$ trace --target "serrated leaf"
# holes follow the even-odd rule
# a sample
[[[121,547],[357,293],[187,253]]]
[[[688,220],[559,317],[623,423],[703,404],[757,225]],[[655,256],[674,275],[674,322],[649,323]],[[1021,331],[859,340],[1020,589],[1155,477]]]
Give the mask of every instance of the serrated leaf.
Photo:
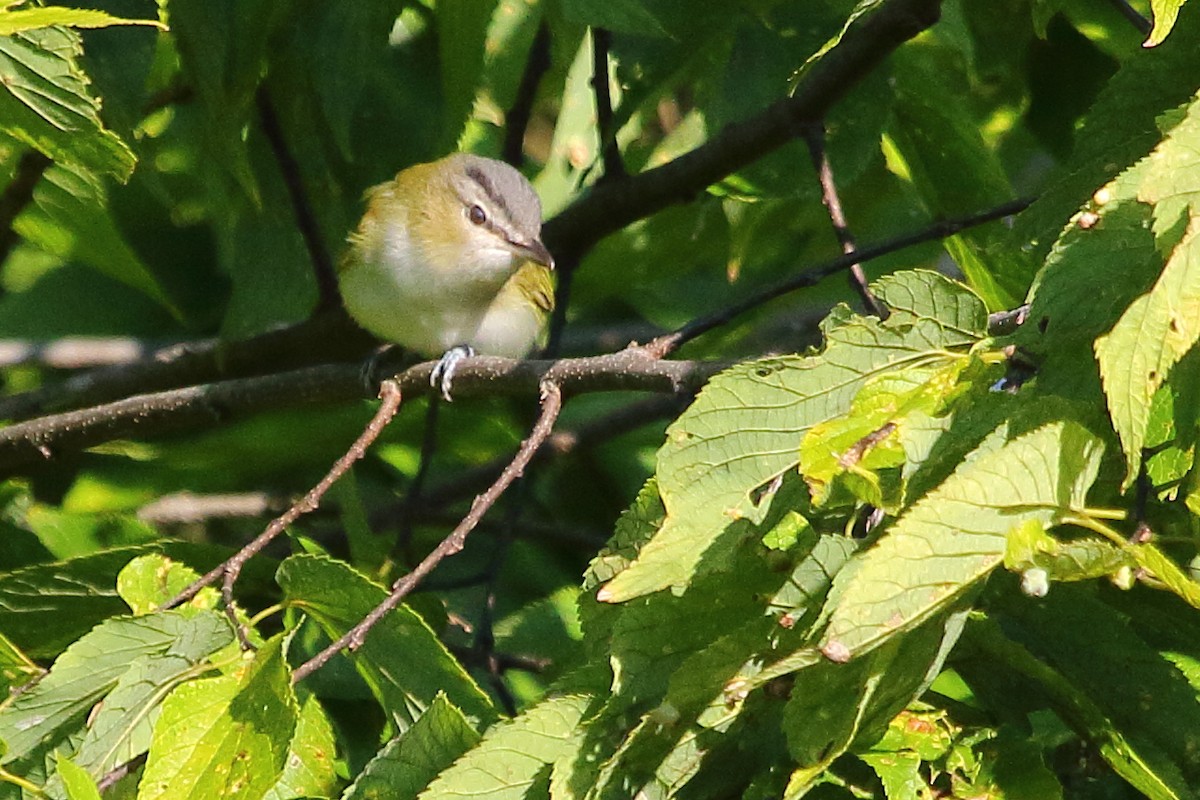
[[[591,696],[570,694],[549,697],[517,717],[497,724],[487,731],[480,743],[438,776],[420,795],[421,800],[447,800],[484,797],[494,800],[523,800],[526,791],[545,769],[569,749],[573,735],[592,700]]]
[[[658,454],[657,479],[667,518],[658,533],[640,549],[637,560],[600,590],[601,600],[617,602],[669,587],[679,590],[697,573],[722,563],[727,554],[716,545],[728,523],[753,512],[752,494],[798,464],[798,445],[812,425],[849,411],[850,402],[866,381],[874,376],[926,364],[943,358],[948,349],[968,348],[977,338],[928,316],[903,316],[895,323],[881,323],[869,318],[854,318],[827,330],[827,346],[820,356],[771,358],[736,366],[712,379],[689,409],[668,429],[666,442]],[[935,280],[916,276],[914,280]]]
[[[111,690],[138,659],[170,652],[181,636],[192,636],[188,632],[208,631],[197,636],[196,643],[210,642],[220,636],[219,625],[228,626],[220,615],[213,612],[190,619],[178,611],[136,618],[116,618],[105,621],[72,645],[56,660],[49,673],[32,688],[20,695],[0,711],[0,741],[5,742],[6,752],[0,758],[0,763],[8,763],[31,752],[42,743],[61,735]]]
[[[146,19],[124,19],[99,10],[70,8],[57,6],[39,8],[7,9],[0,10],[0,36],[9,36],[26,31],[53,26],[60,26],[82,28],[100,28],[118,25],[147,25],[166,29],[158,20]]]
[[[1175,23],[1180,9],[1187,0],[1149,0],[1153,17],[1153,27],[1144,45],[1148,47],[1153,47],[1163,42],[1169,34]]]
[[[164,652],[143,655],[128,665],[91,720],[85,735],[72,760],[96,779],[103,777],[108,771],[147,751],[163,700],[177,685],[209,669],[205,662],[208,657],[233,641],[234,635],[225,616],[214,611],[196,611],[188,624],[178,630],[177,637]]]
[[[355,781],[342,796],[344,800],[366,800],[383,797],[407,800],[414,798],[440,773],[450,767],[455,760],[478,744],[481,738],[460,710],[448,701],[444,694],[439,694],[428,708],[407,731],[395,737],[368,763]]]
[[[1093,536],[1089,536],[1069,541],[1061,541],[1048,533],[1037,520],[1028,520],[1009,533],[1004,555],[1004,565],[1007,569],[1020,572],[1035,568],[1044,569],[1052,581],[1076,581],[1092,579],[1112,574],[1122,567],[1134,564],[1131,556],[1110,542]]]
[[[156,728],[138,794],[139,800],[210,800],[214,798],[259,798],[275,784],[284,768],[290,742],[297,724],[298,710],[290,679],[290,673],[282,655],[282,637],[277,637],[257,652],[254,659],[238,673],[182,684],[167,698]]]
[[[919,770],[921,759],[916,753],[905,751],[896,752],[868,752],[859,756],[876,774],[882,783],[887,800],[904,800],[908,798],[919,797],[919,792],[922,786],[928,786],[921,778]]]
[[[1179,17],[1176,33],[1179,42],[1145,51],[1126,61],[1121,68],[1105,85],[1085,117],[1075,128],[1073,153],[1061,171],[1061,177],[1041,193],[1034,205],[1017,217],[1009,240],[1016,247],[1027,247],[1036,258],[1047,253],[1068,221],[1101,186],[1151,151],[1164,135],[1156,123],[1170,124],[1162,115],[1190,99],[1196,91],[1195,75],[1200,71],[1200,47],[1174,46],[1180,42],[1194,42],[1200,25],[1200,15],[1186,12]],[[1104,282],[1088,280],[1089,285],[1102,289]]]
[[[477,720],[492,721],[496,713],[487,696],[471,678],[421,617],[405,605],[400,605],[371,630],[364,643],[351,656],[358,670],[400,731],[407,729],[440,693],[444,692],[452,703]],[[311,616],[331,638],[341,636],[384,599],[386,591],[343,563],[329,558],[301,555],[287,559],[279,568],[277,579],[285,594],[288,605]]]
[[[1082,508],[1086,493],[1095,477],[1104,445],[1077,422],[1058,421],[1011,440],[980,457],[966,463],[901,517],[874,546],[854,560],[853,569],[844,570],[836,576],[827,604],[829,624],[819,646],[826,655],[841,661],[867,651],[949,606],[982,581],[1003,560],[1008,533],[1030,519],[1046,527],[1056,524],[1064,515]]]
[[[132,151],[118,136],[104,127],[99,114],[99,102],[90,95],[88,81],[77,62],[81,49],[79,35],[65,28],[53,27],[17,33],[0,39],[0,131],[58,161],[125,181],[132,171],[135,161]]]
[[[337,746],[331,724],[320,703],[315,697],[309,696],[302,705],[295,732],[289,745],[285,768],[277,783],[263,796],[263,800],[299,800],[312,797],[331,797],[339,782],[335,766]]]
[[[1200,339],[1200,225],[1192,225],[1169,258],[1161,276],[1149,293],[1137,299],[1127,308],[1111,332],[1097,339],[1095,349],[1110,413],[1125,453],[1127,468],[1123,486],[1127,488],[1139,471],[1152,399],[1174,366]]]

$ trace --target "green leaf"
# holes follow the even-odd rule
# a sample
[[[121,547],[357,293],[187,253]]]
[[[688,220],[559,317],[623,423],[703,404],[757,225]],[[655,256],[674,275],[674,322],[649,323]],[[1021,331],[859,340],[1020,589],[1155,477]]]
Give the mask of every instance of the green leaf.
[[[1040,602],[1028,602],[1016,595],[1003,605],[1003,630],[1057,676],[1037,677],[1053,694],[1062,691],[1061,681],[1072,695],[1082,696],[1087,701],[1070,700],[1075,709],[1056,703],[1056,710],[1094,741],[1107,742],[1110,749],[1104,756],[1125,778],[1152,797],[1190,797],[1200,775],[1200,701],[1195,690],[1165,655],[1148,646],[1130,620],[1099,599],[1093,587],[1083,584],[1059,586]],[[1149,790],[1146,785],[1175,786],[1174,790]],[[1129,774],[1134,771],[1150,773],[1138,779]],[[1127,766],[1120,766],[1113,758],[1121,758]]]
[[[784,712],[783,725],[791,754],[800,767],[791,777],[790,788],[806,785],[816,778],[840,755],[855,746],[874,745],[888,729],[890,723],[936,676],[957,640],[965,618],[965,611],[952,611],[929,619],[908,636],[895,638],[866,656],[849,664],[838,664],[821,658],[796,673],[792,692]]]
[[[970,91],[960,71],[954,67],[948,49],[929,47],[901,49],[897,55],[903,67],[897,70],[894,120],[888,131],[892,141],[891,158],[903,158],[904,170],[923,202],[935,216],[950,216],[971,209],[987,209],[1012,198],[1013,193],[998,155],[985,143],[971,105],[958,100]],[[1034,273],[1034,264],[1013,248],[1000,249],[993,247],[995,236],[989,233],[1004,230],[997,224],[990,228],[971,230],[947,239],[944,246],[991,310],[1013,308],[1024,295]]]
[[[1106,83],[1088,113],[1074,131],[1074,148],[1058,179],[1043,191],[1033,206],[1018,216],[1008,241],[1015,247],[1028,247],[1036,259],[1048,252],[1069,220],[1100,187],[1152,150],[1176,121],[1164,114],[1191,100],[1196,91],[1194,76],[1200,72],[1200,48],[1190,46],[1200,31],[1200,15],[1184,12],[1177,22],[1176,37],[1184,46],[1159,47],[1143,51],[1126,61],[1116,75]],[[1105,282],[1096,280],[1089,285],[1103,289]]]
[[[822,354],[808,357],[790,356],[738,365],[715,377],[682,416],[668,429],[666,442],[658,453],[657,482],[668,517],[656,535],[641,548],[636,561],[601,589],[600,599],[615,603],[665,588],[682,589],[695,574],[721,564],[726,554],[718,542],[726,525],[754,512],[753,494],[798,464],[798,448],[810,426],[848,411],[852,399],[866,381],[879,374],[925,365],[944,358],[947,350],[967,348],[977,340],[961,319],[948,324],[924,313],[926,307],[945,288],[946,282],[927,273],[911,278],[917,285],[926,282],[930,299],[913,303],[913,310],[883,324],[871,318],[852,318],[827,330],[827,346]],[[916,297],[911,284],[895,284],[896,293]],[[726,547],[735,540],[726,536]]]
[[[441,0],[437,6],[439,52],[441,66],[442,86],[445,98],[444,149],[454,149],[472,109],[483,78],[484,52],[487,30],[498,0]]]
[[[1130,566],[1134,563],[1130,555],[1110,542],[1094,536],[1087,536],[1065,542],[1047,533],[1042,525],[1035,520],[1030,520],[1011,531],[1007,539],[1003,562],[1007,569],[1019,572],[1035,568],[1044,569],[1052,581],[1073,581],[1088,580],[1112,574],[1123,566]]]
[[[0,10],[0,36],[11,36],[15,34],[40,28],[59,26],[82,28],[99,28],[117,25],[147,25],[165,29],[164,25],[157,20],[145,19],[123,19],[98,10],[52,6],[42,8],[6,9]]]
[[[51,27],[0,37],[0,131],[41,152],[53,160],[125,181],[133,170],[135,158],[128,146],[115,134],[105,128],[100,118],[98,101],[90,95],[88,80],[76,62],[82,50],[78,34],[63,27]]]
[[[1180,9],[1186,0],[1150,0],[1153,17],[1153,28],[1144,46],[1149,47],[1155,46],[1163,42],[1169,34],[1174,25]]]
[[[302,704],[295,732],[290,743],[285,768],[277,783],[263,796],[264,800],[295,800],[312,797],[331,797],[338,783],[335,761],[337,746],[331,724],[319,701],[310,695]]]
[[[478,744],[481,738],[460,710],[447,700],[444,694],[439,694],[425,711],[408,730],[393,738],[364,768],[355,781],[342,796],[344,800],[369,800],[378,796],[406,800],[415,797],[440,773],[448,768],[455,760]]]
[[[517,717],[497,724],[487,731],[481,742],[438,776],[420,795],[421,800],[446,800],[486,797],[490,800],[523,800],[525,793],[547,766],[569,750],[572,736],[592,701],[591,696],[570,694],[549,697]]]
[[[56,660],[49,673],[32,688],[20,695],[0,711],[0,740],[7,746],[0,763],[8,763],[29,753],[41,744],[62,736],[97,702],[112,690],[138,659],[171,653],[180,637],[199,633],[196,646],[205,649],[229,634],[228,625],[218,613],[210,612],[190,618],[178,612],[166,612],[145,617],[109,619],[74,643]],[[179,663],[169,658],[163,665]]]
[[[213,798],[261,798],[282,775],[299,713],[290,680],[290,673],[281,653],[283,637],[276,637],[256,653],[254,658],[235,674],[184,683],[167,698],[157,725],[140,786],[138,800],[209,800]]]
[[[919,770],[921,759],[916,753],[905,751],[896,752],[870,752],[862,754],[860,758],[872,768],[882,782],[887,800],[905,800],[906,798],[919,797],[920,788],[926,785],[922,779]]]
[[[1127,468],[1123,486],[1127,487],[1138,473],[1153,397],[1174,366],[1200,339],[1200,225],[1192,227],[1170,256],[1160,278],[1151,290],[1128,307],[1110,333],[1097,339],[1095,349],[1110,413],[1125,452]]]
[[[941,485],[918,502],[887,531],[877,543],[836,576],[826,607],[830,622],[820,644],[823,653],[841,662],[867,651],[956,602],[1002,562],[1009,532],[1032,519],[1047,528],[1081,507],[1097,471],[1104,446],[1095,436],[1073,421],[1054,422],[1009,441],[964,464]],[[994,436],[1005,437],[999,429]]]
[[[81,170],[67,166],[56,166],[48,170],[34,191],[35,207],[20,215],[13,228],[29,241],[62,258],[76,261],[141,292],[167,309],[174,317],[179,318],[180,312],[165,291],[158,278],[132,248],[124,233],[118,228],[110,209],[110,193],[98,179]]]
[[[160,554],[155,553],[137,557],[130,561],[117,576],[117,591],[135,615],[145,615],[156,611],[199,578],[199,573]],[[188,603],[181,607],[182,612],[191,609],[212,609],[216,607],[218,592],[214,587],[206,587]]]
[[[208,657],[233,642],[234,635],[225,616],[213,611],[196,611],[189,624],[180,628],[175,639],[165,651],[143,655],[129,664],[92,718],[82,741],[74,753],[73,761],[98,780],[112,769],[147,751],[163,700],[179,684],[209,670]]]
[[[490,722],[497,715],[487,696],[463,669],[421,617],[404,604],[386,616],[367,636],[364,644],[350,655],[359,672],[399,729],[406,730],[440,693],[475,720]],[[340,637],[386,597],[386,591],[345,564],[328,558],[300,555],[287,559],[279,568],[277,580],[284,591],[288,605],[311,616],[331,638]]]
[[[57,774],[62,779],[68,800],[101,800],[101,796],[94,780],[87,772],[68,758],[64,757],[60,754],[57,760]]]

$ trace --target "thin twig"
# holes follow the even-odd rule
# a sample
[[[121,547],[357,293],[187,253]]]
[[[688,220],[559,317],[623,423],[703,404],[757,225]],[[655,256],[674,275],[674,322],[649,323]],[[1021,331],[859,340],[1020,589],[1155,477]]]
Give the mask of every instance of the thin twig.
[[[397,413],[402,399],[401,389],[397,381],[387,380],[380,387],[380,405],[372,419],[344,455],[337,460],[327,474],[302,498],[269,524],[262,533],[226,561],[204,575],[168,602],[163,608],[173,608],[191,599],[202,589],[223,577],[222,593],[226,610],[233,621],[244,649],[249,649],[250,645],[246,634],[234,612],[232,588],[246,563],[299,517],[316,509],[328,489],[359,460]]]
[[[53,162],[50,158],[35,150],[29,150],[22,154],[17,164],[14,177],[0,194],[0,264],[5,261],[19,239],[13,227],[15,219],[32,200],[34,190],[45,172]]]
[[[826,145],[826,133],[823,123],[807,127],[804,138],[807,144],[813,166],[817,174],[822,200],[827,210],[833,230],[845,255],[852,255],[857,248],[841,203]],[[868,281],[860,263],[856,262],[848,266],[851,286],[858,292],[868,312],[882,319],[886,317],[887,311],[870,290]]]
[[[355,650],[361,646],[370,630],[403,600],[442,560],[461,551],[468,535],[513,481],[520,476],[542,443],[550,434],[562,406],[562,391],[557,383],[548,380],[542,383],[542,406],[541,413],[531,432],[505,471],[487,491],[477,497],[461,523],[410,572],[395,582],[387,598],[342,636],[294,671],[292,677],[293,683],[297,683],[318,669],[344,649]]]
[[[1121,14],[1141,33],[1145,35],[1150,33],[1153,27],[1152,23],[1143,16],[1126,0],[1109,0],[1116,10]]]
[[[685,343],[711,330],[727,323],[738,316],[797,289],[813,286],[825,278],[843,270],[856,263],[862,263],[913,245],[945,238],[969,228],[1019,213],[1032,203],[1032,199],[1021,199],[969,216],[938,222],[923,230],[839,257],[819,266],[804,271],[773,286],[759,291],[744,300],[713,313],[693,320],[671,333],[659,337],[646,345],[645,350],[653,357],[664,357]]]
[[[611,32],[606,29],[593,27],[591,31],[593,66],[591,82],[595,99],[599,145],[603,166],[602,181],[610,181],[626,177],[626,170],[619,151],[614,123],[609,67],[609,52],[611,44]]]
[[[319,310],[335,308],[340,304],[337,280],[333,264],[320,232],[320,228],[303,183],[300,165],[288,147],[279,119],[265,86],[260,86],[255,95],[255,101],[261,127],[274,155],[289,196],[297,226],[308,252],[318,290]]]
[[[505,133],[501,153],[504,160],[517,168],[524,162],[524,140],[541,80],[551,65],[551,35],[549,26],[544,19],[540,24],[531,45],[514,101],[505,116]]]

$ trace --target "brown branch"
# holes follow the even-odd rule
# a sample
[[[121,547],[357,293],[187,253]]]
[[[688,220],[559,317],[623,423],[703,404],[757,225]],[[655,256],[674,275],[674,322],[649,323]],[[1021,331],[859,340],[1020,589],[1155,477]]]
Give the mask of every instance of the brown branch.
[[[363,397],[360,369],[356,363],[318,366],[254,378],[245,378],[136,396],[100,406],[30,420],[0,429],[0,474],[10,474],[22,467],[45,461],[60,452],[76,451],[118,438],[141,438],[245,418],[262,411],[344,402]],[[607,355],[556,361],[518,361],[493,357],[475,357],[464,360],[455,375],[455,398],[483,395],[531,393],[544,379],[553,381],[569,392],[622,391],[678,392],[696,388],[722,365],[708,362],[667,361],[654,358],[638,347]],[[429,375],[436,362],[426,362],[405,370],[397,379],[405,393],[429,392]],[[399,355],[384,358],[383,368],[399,365]]]
[[[300,165],[288,146],[278,117],[265,86],[260,86],[254,97],[261,127],[279,167],[292,207],[297,226],[308,252],[318,291],[319,302],[318,310],[326,310],[340,306],[340,298],[335,271],[328,251],[322,239],[318,222],[303,183]]]
[[[345,454],[338,459],[324,477],[302,498],[269,524],[260,535],[242,548],[229,559],[208,572],[164,605],[164,609],[174,608],[195,596],[199,591],[223,577],[222,593],[225,609],[232,621],[243,648],[248,650],[251,646],[245,631],[236,615],[232,592],[234,584],[248,561],[301,516],[316,509],[325,494],[339,478],[347,472],[365,453],[394,417],[400,407],[402,396],[400,386],[394,381],[383,381],[380,391],[380,406],[371,420]]]
[[[531,116],[538,88],[542,79],[551,66],[551,32],[548,24],[543,20],[540,24],[531,45],[514,101],[505,115],[505,134],[501,151],[503,160],[518,167],[524,162],[524,138]]]
[[[461,551],[468,535],[513,481],[521,475],[536,451],[550,434],[562,406],[562,391],[559,385],[547,377],[541,384],[542,407],[541,414],[513,460],[493,485],[473,502],[470,510],[459,525],[410,572],[395,582],[387,598],[342,636],[294,671],[292,677],[293,683],[297,683],[318,669],[344,649],[355,650],[361,646],[370,630],[392,610],[443,560]]]
[[[823,118],[832,106],[899,46],[935,23],[939,17],[940,0],[890,0],[848,28],[839,43],[811,67],[790,97],[779,100],[758,115],[729,125],[701,146],[657,168],[647,170],[625,180],[598,185],[543,226],[544,240],[560,262],[586,253],[597,241],[629,224],[674,204],[690,201],[709,186],[785,144],[811,124]]]
[[[136,515],[138,520],[156,526],[168,526],[201,523],[219,519],[257,518],[287,508],[288,504],[279,497],[265,492],[226,493],[218,494],[197,494],[186,491],[181,491],[159,497],[138,509]]]
[[[591,80],[596,108],[598,140],[603,167],[602,181],[611,181],[626,177],[626,172],[617,143],[612,102],[609,69],[609,52],[611,44],[611,32],[603,28],[591,28],[593,67]]]
[[[147,761],[148,753],[143,753],[115,767],[102,777],[97,783],[97,789],[102,795],[123,778],[142,767]]]
[[[687,202],[715,182],[786,143],[813,121],[818,119],[863,76],[872,71],[892,50],[936,21],[941,0],[891,0],[847,29],[840,43],[809,70],[793,95],[777,102],[756,116],[729,126],[706,143],[663,166],[596,187],[546,224],[543,237],[561,265],[558,304],[551,326],[551,354],[560,340],[571,282],[571,266],[601,238],[674,203]],[[0,419],[25,419],[38,414],[98,404],[135,394],[285,369],[361,355],[368,350],[370,339],[342,314],[334,312],[292,330],[278,331],[246,341],[213,345],[194,353],[164,357],[163,363],[151,363],[79,377],[79,383],[41,389],[0,400]],[[344,334],[316,333],[318,326],[334,327],[335,322]]]
[[[826,132],[823,124],[811,126],[805,133],[805,138],[821,191],[822,203],[826,207],[833,230],[845,255],[852,255],[857,248],[841,203],[826,145]],[[860,296],[868,312],[882,319],[886,317],[887,311],[871,291],[861,263],[856,262],[848,266],[850,283]]]
[[[31,150],[23,153],[18,162],[14,176],[0,195],[0,264],[5,261],[19,239],[13,227],[16,218],[33,199],[33,193],[44,172],[53,164],[52,160],[39,151]]]
[[[657,357],[664,357],[685,343],[711,330],[727,323],[738,316],[797,289],[814,286],[827,277],[843,270],[855,263],[861,263],[917,244],[946,238],[963,230],[1019,213],[1032,203],[1032,199],[1020,199],[970,216],[936,222],[927,228],[877,245],[861,249],[799,273],[773,286],[759,291],[742,301],[731,305],[709,315],[695,319],[671,333],[663,335],[646,345],[648,353]]]
[[[293,326],[271,331],[249,339],[237,341],[208,340],[170,347],[136,363],[92,370],[73,376],[65,382],[0,399],[0,419],[22,420],[48,413],[97,405],[137,394],[297,368],[318,363],[362,359],[377,343],[339,308]]]

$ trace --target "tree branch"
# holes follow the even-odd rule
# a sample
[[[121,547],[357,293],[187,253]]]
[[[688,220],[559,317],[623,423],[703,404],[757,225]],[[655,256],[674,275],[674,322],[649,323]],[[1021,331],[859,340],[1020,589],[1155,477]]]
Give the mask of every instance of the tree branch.
[[[354,650],[361,646],[370,630],[403,600],[442,560],[461,551],[469,534],[512,482],[521,475],[536,451],[550,434],[562,406],[562,391],[555,381],[547,377],[541,382],[542,410],[537,422],[512,461],[493,485],[475,499],[469,512],[459,525],[410,572],[395,582],[387,598],[342,636],[293,672],[293,683],[297,683],[318,669],[344,649]]]
[[[318,290],[319,301],[318,310],[324,310],[339,307],[340,299],[335,271],[329,253],[321,236],[319,225],[303,184],[300,166],[288,146],[269,94],[264,86],[260,86],[255,95],[255,101],[261,127],[274,155],[289,196],[298,229],[308,251]]]
[[[660,336],[645,346],[653,356],[664,357],[685,343],[739,316],[787,293],[815,285],[825,278],[849,267],[921,243],[945,238],[963,230],[1016,214],[1028,207],[1034,201],[1026,197],[970,216],[937,222],[926,229],[841,256],[824,264],[804,271],[773,286],[760,290],[744,300],[713,313],[693,320],[673,332]]]
[[[598,185],[543,226],[544,240],[557,259],[565,260],[585,254],[597,241],[629,224],[676,203],[687,202],[714,183],[792,140],[805,127],[823,118],[832,105],[899,46],[938,21],[941,0],[890,0],[845,31],[839,44],[817,61],[803,78],[792,96],[778,101],[756,116],[730,125],[701,146],[657,168],[644,171],[625,180]]]
[[[210,340],[169,347],[142,361],[89,371],[73,376],[64,382],[0,399],[0,419],[21,420],[52,412],[97,405],[137,394],[308,366],[315,363],[361,359],[378,343],[339,309],[334,309],[297,325],[271,331],[249,339],[229,342]]]
[[[812,163],[817,175],[823,204],[827,210],[833,230],[845,255],[852,255],[857,248],[841,203],[826,146],[826,132],[823,124],[810,127],[805,136]],[[877,317],[884,318],[888,312],[870,290],[868,282],[860,262],[849,264],[850,283],[860,296],[867,311]]]
[[[254,378],[245,378],[136,396],[104,405],[31,420],[0,429],[0,475],[52,458],[56,453],[84,449],[113,439],[146,437],[245,418],[261,411],[350,401],[364,396],[357,363],[319,366]],[[465,398],[475,395],[528,394],[546,379],[554,382],[567,392],[621,391],[679,392],[695,389],[723,365],[709,362],[666,361],[653,358],[638,347],[607,355],[556,361],[518,361],[493,357],[474,357],[463,361],[455,374],[455,398]],[[406,370],[396,377],[404,392],[429,392],[429,375],[436,362],[425,362]],[[391,369],[400,360],[396,355],[383,361]]]
[[[540,24],[533,40],[513,103],[505,115],[505,127],[504,140],[501,151],[503,160],[517,168],[524,162],[524,138],[531,116],[538,88],[543,77],[551,65],[551,34],[548,24],[543,20]]]

